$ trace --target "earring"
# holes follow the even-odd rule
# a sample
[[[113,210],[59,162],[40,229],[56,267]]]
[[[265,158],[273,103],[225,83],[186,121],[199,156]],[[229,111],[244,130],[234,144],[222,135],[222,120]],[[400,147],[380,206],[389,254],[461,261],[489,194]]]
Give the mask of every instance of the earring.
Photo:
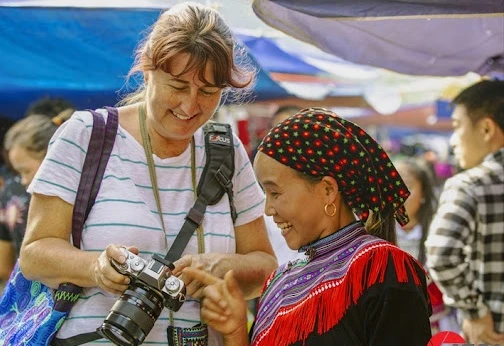
[[[336,213],[336,209],[337,211],[336,205],[333,203],[329,204],[326,204],[324,208],[324,210],[326,214],[327,215],[331,217],[335,215]],[[334,208],[332,212],[330,214],[328,211],[329,206],[332,206]]]

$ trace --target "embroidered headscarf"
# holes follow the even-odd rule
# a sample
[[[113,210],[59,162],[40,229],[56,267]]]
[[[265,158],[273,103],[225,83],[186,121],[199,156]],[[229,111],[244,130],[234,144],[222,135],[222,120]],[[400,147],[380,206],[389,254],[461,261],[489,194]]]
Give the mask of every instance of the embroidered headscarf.
[[[370,211],[377,212],[383,211],[386,205],[392,205],[395,211],[395,217],[399,224],[404,225],[409,221],[403,205],[410,193],[388,156],[379,144],[361,128],[357,125],[338,116],[329,110],[321,108],[307,108],[286,119],[270,130],[259,146],[258,150],[285,165],[307,175],[317,177],[330,176],[335,179],[346,203],[361,220],[367,220]]]

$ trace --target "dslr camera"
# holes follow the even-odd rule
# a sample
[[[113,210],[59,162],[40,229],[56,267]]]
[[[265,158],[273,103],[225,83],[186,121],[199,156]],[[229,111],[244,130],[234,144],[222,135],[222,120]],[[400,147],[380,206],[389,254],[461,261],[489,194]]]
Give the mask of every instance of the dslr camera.
[[[120,248],[126,258],[125,262],[121,264],[111,258],[111,266],[120,273],[128,276],[131,280],[130,284],[113,306],[102,324],[97,330],[99,334],[118,345],[139,345],[143,342],[155,323],[164,307],[177,312],[185,300],[186,289],[183,281],[171,274],[174,264],[157,255],[153,255],[151,259],[147,261],[124,248]]]

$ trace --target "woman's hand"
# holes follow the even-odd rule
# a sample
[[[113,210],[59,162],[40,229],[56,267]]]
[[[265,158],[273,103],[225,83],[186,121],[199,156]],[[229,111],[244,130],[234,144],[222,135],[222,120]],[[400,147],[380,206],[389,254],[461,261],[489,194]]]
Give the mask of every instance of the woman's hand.
[[[203,290],[204,297],[201,304],[201,311],[202,321],[210,326],[220,333],[227,337],[236,337],[244,336],[246,339],[247,331],[247,327],[246,304],[239,286],[231,271],[227,272],[223,280],[203,271],[192,267],[188,267],[183,270],[184,276],[200,282],[206,286]]]
[[[199,299],[203,299],[203,289],[205,288],[205,284],[193,277],[184,274],[184,268],[194,268],[206,272],[214,274],[213,270],[216,264],[222,256],[221,254],[213,253],[204,253],[206,254],[190,255],[185,255],[174,263],[175,267],[172,274],[178,277],[183,281],[186,287],[186,294],[194,298]]]
[[[124,263],[126,259],[120,248],[124,247],[131,252],[138,255],[138,248],[134,247],[128,247],[111,244],[107,246],[107,247],[93,263],[92,268],[92,276],[97,286],[106,291],[115,294],[121,294],[128,286],[130,282],[130,278],[117,272],[111,265],[110,260],[113,259],[119,263]]]

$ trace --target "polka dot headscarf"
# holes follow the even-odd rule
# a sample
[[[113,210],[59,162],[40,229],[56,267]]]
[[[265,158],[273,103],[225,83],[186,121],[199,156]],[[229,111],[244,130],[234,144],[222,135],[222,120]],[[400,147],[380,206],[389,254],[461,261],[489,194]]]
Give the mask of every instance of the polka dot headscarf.
[[[285,165],[307,175],[316,177],[331,176],[336,180],[347,204],[360,219],[364,221],[369,217],[369,211],[380,212],[389,204],[394,207],[396,220],[403,226],[409,221],[403,205],[410,193],[388,156],[378,143],[362,129],[357,125],[340,117],[328,110],[321,108],[310,108],[302,110],[271,129],[260,145],[258,150]]]

